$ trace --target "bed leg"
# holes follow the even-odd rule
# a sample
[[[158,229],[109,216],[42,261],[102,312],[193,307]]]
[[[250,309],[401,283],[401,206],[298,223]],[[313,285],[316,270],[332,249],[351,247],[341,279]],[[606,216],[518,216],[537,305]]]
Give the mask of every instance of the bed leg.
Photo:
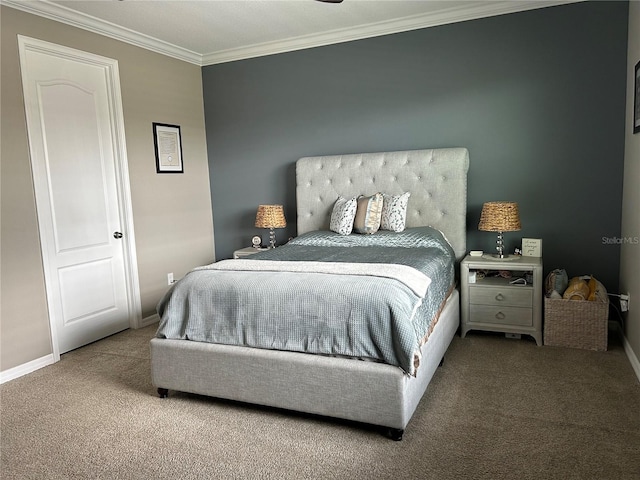
[[[168,389],[162,388],[158,388],[157,391],[160,398],[167,398],[168,396]]]
[[[387,436],[394,441],[401,441],[403,436],[404,430],[402,429],[393,428],[389,427],[387,430]]]
[[[444,363],[444,356],[443,356],[440,361],[438,367],[442,367]]]

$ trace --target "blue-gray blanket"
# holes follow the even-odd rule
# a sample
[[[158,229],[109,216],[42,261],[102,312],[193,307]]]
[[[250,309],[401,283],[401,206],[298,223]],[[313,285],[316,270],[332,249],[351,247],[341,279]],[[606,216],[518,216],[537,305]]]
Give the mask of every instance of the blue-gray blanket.
[[[432,320],[440,310],[454,283],[454,252],[441,233],[429,227],[406,229],[401,233],[380,231],[372,235],[340,235],[327,231],[311,232],[300,236],[283,246],[252,255],[251,262],[277,260],[271,264],[310,262],[341,262],[345,269],[352,264],[388,264],[409,266],[421,272],[431,280],[424,297],[398,279],[380,276],[343,274],[242,269],[247,260],[226,261],[238,265],[238,270],[216,269],[216,264],[194,270],[174,285],[157,306],[161,318],[157,337],[187,340],[369,359],[397,366],[413,376],[420,361],[420,347],[429,333]]]

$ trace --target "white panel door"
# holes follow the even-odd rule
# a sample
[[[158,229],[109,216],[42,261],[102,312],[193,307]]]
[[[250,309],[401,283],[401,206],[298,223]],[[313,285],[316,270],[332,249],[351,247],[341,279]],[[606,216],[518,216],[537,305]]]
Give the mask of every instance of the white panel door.
[[[57,355],[128,328],[132,317],[127,259],[124,236],[129,232],[124,222],[118,162],[120,156],[118,129],[123,130],[114,111],[113,70],[107,65],[115,61],[31,40],[27,45],[21,42],[21,64],[33,173],[54,347],[57,342]]]

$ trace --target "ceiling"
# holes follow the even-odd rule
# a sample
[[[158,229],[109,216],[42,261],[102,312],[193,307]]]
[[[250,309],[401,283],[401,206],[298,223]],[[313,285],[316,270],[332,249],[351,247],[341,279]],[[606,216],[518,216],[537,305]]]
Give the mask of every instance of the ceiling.
[[[341,3],[327,3],[311,0],[36,0],[0,0],[1,4],[88,30],[198,65],[208,65],[365,38],[456,22],[575,2],[581,0],[525,0],[491,1],[469,0],[345,0]]]

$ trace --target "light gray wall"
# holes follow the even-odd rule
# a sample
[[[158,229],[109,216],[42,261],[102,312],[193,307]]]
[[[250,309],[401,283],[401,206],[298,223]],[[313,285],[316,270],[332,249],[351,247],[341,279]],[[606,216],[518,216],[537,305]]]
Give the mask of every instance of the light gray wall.
[[[0,5],[1,18],[1,198],[1,279],[0,370],[4,371],[50,355],[52,348],[26,129],[17,44],[17,34],[40,39],[116,59],[119,64],[141,297],[143,317],[154,314],[156,304],[167,289],[166,273],[171,272],[178,278],[197,265],[213,261],[213,226],[207,162],[201,75],[199,67],[114,40]],[[152,130],[153,121],[180,125],[185,169],[184,175],[156,175]]]
[[[287,230],[277,232],[279,240],[295,234],[295,190],[294,163],[300,156],[458,146],[469,148],[471,161],[469,176],[468,249],[492,250],[496,236],[476,230],[481,206],[484,201],[511,200],[520,203],[523,231],[505,235],[510,251],[525,237],[543,238],[545,270],[562,267],[572,275],[592,273],[614,292],[618,286],[620,247],[603,244],[602,237],[620,236],[626,75],[627,2],[585,2],[443,26],[202,68],[217,258],[230,257],[234,249],[250,245],[251,236],[260,232],[252,226],[257,205],[261,203],[283,203],[289,220]]]
[[[640,278],[638,274],[640,268],[640,133],[633,134],[633,114],[635,65],[640,61],[640,2],[630,2],[629,13],[629,25],[627,75],[627,120],[624,171],[624,191],[622,209],[622,233],[621,238],[625,240],[621,247],[620,291],[630,293],[630,307],[626,317],[625,334],[637,360],[640,359]],[[640,379],[640,363],[636,363],[636,373]]]

